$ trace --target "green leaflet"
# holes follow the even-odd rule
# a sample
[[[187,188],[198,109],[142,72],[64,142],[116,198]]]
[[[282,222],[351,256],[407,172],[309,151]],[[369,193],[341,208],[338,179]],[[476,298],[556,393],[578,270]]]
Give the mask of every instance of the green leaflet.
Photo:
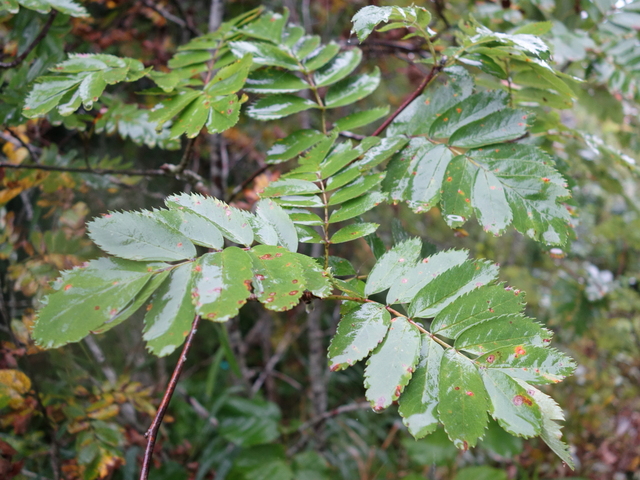
[[[364,74],[348,77],[333,85],[329,89],[325,97],[325,108],[335,108],[353,103],[371,94],[378,86],[380,82],[380,71],[377,66],[371,74]]]
[[[358,128],[369,124],[387,115],[389,111],[389,106],[385,107],[380,107],[369,110],[359,111],[342,118],[335,122],[334,129],[338,131],[346,131]]]
[[[399,278],[409,269],[413,267],[420,255],[422,244],[420,238],[413,238],[397,245],[380,257],[369,274],[366,282],[365,293],[368,296],[385,290],[397,283]]]
[[[375,207],[386,200],[386,196],[380,192],[374,191],[354,199],[349,200],[343,203],[340,209],[333,212],[332,213],[329,219],[329,223],[336,223],[359,216]]]
[[[125,259],[141,261],[176,261],[191,258],[196,255],[196,249],[192,242],[183,234],[171,227],[157,220],[151,212],[142,213],[132,212],[113,212],[89,222],[88,227],[90,237],[103,251]]]
[[[252,248],[249,252],[253,266],[253,280],[254,292],[260,302],[264,304],[266,308],[276,311],[283,311],[291,309],[297,305],[306,287],[304,273],[297,256],[282,247],[278,247],[263,245],[259,245]]]
[[[334,244],[343,243],[354,240],[373,233],[379,226],[379,224],[373,223],[355,223],[342,228],[335,233],[330,239],[330,243]]]
[[[273,181],[260,193],[261,197],[277,197],[289,195],[312,194],[320,193],[319,187],[314,183],[310,181],[287,178]]]
[[[439,276],[438,281],[429,283],[418,292],[408,308],[408,312],[411,317],[418,317],[425,318],[432,317],[466,293],[490,282],[496,278],[498,271],[498,267],[490,262],[477,260],[466,262],[448,269]]]
[[[319,47],[306,58],[304,62],[304,71],[309,72],[319,69],[337,55],[340,50],[340,46],[332,41],[326,45]]]
[[[85,17],[90,16],[83,6],[71,0],[2,0],[0,3],[0,11],[7,11],[12,14],[18,13],[20,6],[43,14],[48,13],[53,9],[54,9],[64,14],[74,17]]]
[[[480,355],[493,350],[526,344],[531,345],[543,346],[550,342],[552,333],[534,321],[519,314],[509,314],[495,318],[495,313],[490,313],[493,317],[490,322],[482,323],[466,330],[456,339],[455,348],[461,350]]]
[[[258,229],[254,232],[257,238],[263,243],[270,245],[281,245],[291,251],[295,252],[298,247],[298,239],[296,229],[292,221],[282,207],[270,200],[263,199],[256,203],[256,215],[255,219],[259,221],[260,225],[260,235]],[[266,235],[269,241],[262,241],[262,239]]]
[[[296,253],[295,257],[302,268],[305,279],[305,288],[320,299],[332,294],[333,288],[330,279],[332,278],[330,273],[325,272],[317,261],[308,256]]]
[[[410,380],[419,358],[420,351],[421,335],[417,328],[404,318],[400,317],[392,320],[387,335],[382,343],[375,350],[367,362],[365,373],[366,398],[371,404],[373,409],[378,412],[391,405],[391,403],[399,398],[404,388]]]
[[[479,366],[489,369],[495,369],[501,371],[521,380],[535,384],[541,384],[558,383],[565,377],[571,374],[575,368],[575,364],[572,359],[556,350],[533,345],[521,344],[514,347],[507,347],[484,354],[476,360]]]
[[[92,261],[85,267],[64,272],[54,285],[55,292],[46,297],[45,305],[40,311],[33,333],[36,342],[46,348],[55,348],[71,342],[77,342],[93,331],[110,322],[130,303],[150,279],[153,274],[167,265],[162,263],[150,263],[136,262],[114,258],[101,258]]]
[[[324,159],[320,165],[320,171],[322,179],[327,179],[345,167],[351,162],[364,154],[371,148],[380,143],[379,137],[365,137],[354,149],[350,141],[336,145],[328,156]]]
[[[419,362],[408,385],[399,400],[399,412],[410,433],[416,438],[421,438],[434,432],[439,422],[437,413],[440,369],[444,349],[428,336],[423,335]]]
[[[159,357],[169,355],[182,344],[189,331],[195,315],[195,309],[191,302],[191,296],[193,285],[193,275],[195,271],[193,264],[186,264],[173,269],[170,274],[152,296],[150,304],[145,317],[145,325],[142,338],[146,341],[148,350]]]
[[[241,306],[245,304],[250,295],[250,284],[252,276],[252,269],[251,258],[248,253],[236,247],[230,247],[220,252],[208,253],[199,258],[195,267],[196,272],[192,294],[196,312],[204,318],[216,321],[225,321],[237,314]]]
[[[258,120],[271,120],[280,118],[309,109],[319,107],[316,103],[310,100],[290,94],[281,94],[262,98],[250,106],[246,112],[247,115]]]
[[[375,189],[383,180],[385,176],[385,172],[368,175],[364,175],[353,182],[332,193],[331,197],[329,199],[328,205],[339,205]]]
[[[502,284],[492,286],[485,286],[472,291],[461,297],[455,302],[438,313],[431,324],[432,333],[450,338],[457,338],[466,330],[494,317],[511,314],[519,314],[524,308],[524,294],[520,295],[521,292],[510,287],[505,288]]]
[[[461,227],[471,216],[473,211],[470,198],[472,191],[472,187],[476,173],[476,167],[468,161],[462,156],[458,156],[452,159],[446,172],[446,181],[444,184],[441,203],[443,208],[442,214],[445,221],[451,228]]]
[[[313,76],[315,87],[321,87],[331,85],[346,77],[356,69],[362,58],[362,51],[356,47],[342,52],[336,56],[328,63],[316,71]]]
[[[503,429],[513,435],[525,437],[530,437],[540,435],[542,428],[542,415],[539,407],[526,389],[508,375],[502,372],[489,369],[481,371],[484,384],[492,404],[490,413]]]
[[[173,210],[153,210],[153,217],[178,231],[190,239],[194,244],[218,250],[223,249],[224,243],[224,239],[218,228],[211,222],[199,215],[188,210],[182,209],[177,209]]]
[[[439,397],[438,409],[441,421],[449,437],[458,448],[467,449],[476,445],[477,441],[483,434],[488,422],[487,411],[490,407],[483,381],[479,371],[471,360],[452,349],[446,349],[442,360],[439,384]]]
[[[267,151],[266,163],[276,164],[293,158],[304,151],[313,146],[323,139],[324,135],[320,132],[316,130],[299,130],[278,141]]]
[[[289,72],[285,72],[272,68],[268,68],[252,72],[247,78],[244,90],[248,92],[264,94],[289,93],[309,88],[309,84],[293,74]]]
[[[406,303],[412,301],[421,289],[434,280],[445,271],[449,269],[462,264],[468,260],[468,252],[463,250],[451,250],[441,252],[423,259],[414,263],[414,265],[407,265],[407,267],[402,273],[392,284],[387,295],[387,304]]]
[[[448,144],[455,146],[469,148],[475,148],[515,139],[524,135],[527,131],[528,125],[527,121],[532,122],[531,115],[523,110],[516,110],[506,109],[492,113],[481,119],[466,124],[454,132],[449,139]]]
[[[263,13],[257,19],[243,27],[241,31],[244,35],[258,39],[269,41],[275,43],[280,43],[282,40],[283,31],[289,17],[289,12],[286,8],[283,14],[268,11]]]
[[[230,42],[229,46],[233,54],[237,57],[243,57],[246,55],[251,55],[255,64],[262,65],[266,65],[284,68],[290,70],[300,70],[297,60],[278,47],[268,43],[262,42],[257,42],[237,41],[235,42]]]
[[[170,209],[185,209],[203,217],[214,224],[222,233],[227,238],[235,243],[242,244],[248,247],[252,244],[254,236],[248,217],[248,213],[229,206],[220,200],[209,197],[204,197],[198,194],[181,194],[168,197],[165,202]]]
[[[378,24],[391,21],[399,22],[406,26],[418,27],[426,31],[431,20],[431,15],[425,8],[412,6],[403,8],[394,6],[384,7],[372,6],[368,6],[359,10],[352,19],[353,25],[352,32],[356,33],[360,42],[364,41]]]
[[[50,70],[64,75],[54,76],[42,76],[38,78],[36,83],[26,99],[23,114],[29,118],[41,117],[57,106],[60,114],[64,116],[69,115],[79,108],[81,104],[88,110],[92,108],[94,103],[102,94],[107,85],[124,81],[128,82],[135,81],[147,73],[142,63],[137,60],[126,58],[121,58],[104,54],[70,54],[67,60],[56,65]]]
[[[336,333],[332,339],[328,352],[329,366],[331,371],[341,370],[353,365],[367,356],[384,339],[391,324],[391,317],[383,305],[375,303],[365,303],[352,310],[340,320]]]
[[[294,223],[304,225],[315,226],[319,226],[323,225],[323,220],[319,216],[304,209],[290,208],[286,210],[288,215]]]

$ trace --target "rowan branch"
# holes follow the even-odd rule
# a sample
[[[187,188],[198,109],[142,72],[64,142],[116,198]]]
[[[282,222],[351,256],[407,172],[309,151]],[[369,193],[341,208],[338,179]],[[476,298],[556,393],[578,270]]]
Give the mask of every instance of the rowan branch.
[[[23,53],[17,56],[13,61],[9,62],[0,62],[0,68],[12,68],[20,64],[31,52],[43,39],[47,34],[55,19],[58,13],[58,10],[52,10],[48,17],[47,21],[43,27],[40,32],[33,41],[26,49]]]
[[[200,316],[196,314],[192,326],[170,380],[154,419],[149,429],[145,434],[147,441],[144,458],[140,475],[140,480],[147,480],[149,475],[153,453],[159,429],[178,382],[181,373],[183,369],[196,332],[200,321]]]

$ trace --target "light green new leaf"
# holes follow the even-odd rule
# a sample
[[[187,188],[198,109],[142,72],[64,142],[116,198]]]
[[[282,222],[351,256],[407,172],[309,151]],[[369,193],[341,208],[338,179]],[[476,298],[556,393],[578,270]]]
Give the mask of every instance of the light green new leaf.
[[[342,52],[333,58],[330,62],[319,69],[313,74],[314,84],[318,87],[327,86],[337,82],[352,73],[359,64],[362,58],[362,51],[356,47],[352,49]]]
[[[412,238],[395,246],[379,258],[369,274],[366,282],[365,293],[368,296],[385,290],[397,283],[400,277],[406,272],[414,266],[421,253],[422,241],[418,238]]]
[[[519,314],[524,308],[524,293],[510,287],[506,288],[502,285],[495,285],[481,287],[466,294],[437,314],[431,325],[432,333],[450,338],[457,338],[466,330],[473,326],[478,325],[494,317],[513,314]]]
[[[188,210],[182,209],[177,209],[173,210],[157,210],[153,211],[153,216],[189,238],[192,242],[198,245],[219,250],[223,248],[224,244],[224,239],[218,228],[211,222],[199,215]]]
[[[418,362],[420,353],[421,335],[417,328],[402,317],[392,319],[387,335],[382,343],[376,348],[367,362],[367,366],[365,370],[365,380],[366,396],[375,411],[380,411],[389,406],[400,397],[405,386],[409,383],[415,367]]]
[[[330,244],[336,244],[343,243],[357,239],[375,232],[379,226],[379,224],[373,223],[356,223],[347,226],[337,231],[330,239]]]
[[[440,419],[449,437],[457,447],[465,450],[476,445],[477,441],[483,434],[488,422],[487,412],[490,407],[483,381],[478,369],[471,360],[452,349],[446,349],[441,364],[441,370],[439,382],[438,410]]]
[[[411,302],[421,289],[434,280],[445,271],[456,266],[463,264],[468,260],[468,252],[465,250],[450,250],[437,253],[421,260],[414,265],[408,265],[408,268],[392,283],[387,296],[387,305]]]
[[[264,162],[271,164],[276,164],[293,158],[304,151],[312,147],[323,139],[324,135],[318,130],[298,130],[284,138],[277,141],[272,146],[267,152],[267,156]]]
[[[246,111],[247,115],[258,120],[271,120],[281,118],[296,113],[313,108],[319,107],[314,101],[290,94],[281,94],[279,95],[274,95],[262,98],[250,106]]]
[[[437,281],[429,283],[418,292],[408,308],[409,313],[411,317],[417,317],[426,318],[434,316],[461,296],[494,280],[498,273],[498,266],[487,261],[479,260],[475,261],[468,261],[460,265],[455,266],[447,270],[440,275]]]
[[[329,223],[335,223],[350,219],[359,216],[375,207],[386,200],[386,195],[380,192],[374,191],[364,195],[344,202],[339,210],[333,211],[329,219]]]
[[[196,194],[188,194],[184,193],[179,195],[174,195],[166,198],[165,202],[170,209],[185,209],[203,217],[214,224],[222,233],[224,236],[233,242],[244,245],[248,247],[253,243],[253,231],[249,222],[248,217],[249,213],[229,206],[217,199]]]
[[[419,362],[408,385],[399,400],[399,412],[410,433],[416,438],[421,438],[434,432],[439,423],[437,412],[440,368],[444,351],[442,347],[427,335],[423,335]]]
[[[482,372],[483,381],[491,402],[490,413],[503,429],[513,435],[527,438],[540,435],[542,428],[542,415],[539,407],[525,388],[508,375],[502,372],[489,369]]]
[[[246,55],[231,64],[217,71],[213,78],[208,82],[204,88],[204,92],[211,97],[227,96],[240,90],[244,85],[252,65],[252,59],[250,55]]]
[[[348,77],[333,85],[329,89],[325,97],[325,108],[335,108],[353,103],[371,94],[378,86],[380,82],[380,71],[378,67],[375,67],[374,71],[368,74],[364,74]]]
[[[115,258],[102,258],[92,261],[85,267],[63,272],[54,285],[55,292],[46,297],[45,306],[40,310],[33,332],[34,340],[45,348],[56,348],[67,343],[79,341],[95,330],[112,321],[135,297],[150,279],[154,272],[168,265],[161,263],[149,263],[137,262]]]
[[[298,239],[296,230],[294,224],[285,211],[277,204],[270,200],[263,199],[256,203],[256,218],[262,220],[264,225],[269,227],[275,232],[276,238],[276,243],[268,243],[272,245],[281,245],[293,252],[297,251],[298,245]]]
[[[191,258],[196,255],[196,249],[192,242],[183,234],[155,218],[152,212],[114,212],[95,219],[88,224],[89,237],[104,251],[121,258],[139,261],[176,261]]]
[[[352,32],[356,33],[360,42],[364,41],[378,24],[391,21],[398,22],[407,27],[418,27],[423,30],[428,30],[428,25],[431,19],[431,15],[425,8],[412,6],[403,8],[394,6],[385,7],[371,6],[366,6],[358,11],[352,19],[353,25]]]
[[[207,319],[219,322],[228,320],[238,314],[239,310],[247,301],[251,293],[250,289],[252,276],[252,265],[251,258],[247,252],[237,247],[229,247],[221,252],[207,253],[200,257],[196,263],[195,270],[194,287],[192,291],[192,298],[195,305],[196,313]]]
[[[252,248],[249,252],[253,265],[253,277],[252,281],[257,298],[268,309],[276,311],[284,311],[289,310],[297,305],[306,287],[304,273],[297,256],[282,247],[277,247],[265,245],[259,245]]]
[[[389,106],[385,107],[380,107],[368,110],[359,111],[342,118],[335,122],[334,129],[340,132],[355,129],[369,124],[387,115],[389,111]]]
[[[160,357],[171,354],[174,350],[182,344],[189,331],[195,315],[195,309],[191,301],[191,296],[193,285],[194,264],[186,264],[173,269],[170,274],[159,287],[152,297],[144,320],[145,324],[143,332],[143,337],[150,352]]]
[[[323,270],[319,263],[314,259],[305,255],[299,254],[295,254],[295,257],[301,266],[304,273],[306,290],[310,291],[314,295],[320,298],[324,298],[332,293],[333,289],[330,279],[331,279],[331,275]]]
[[[309,88],[309,84],[291,73],[273,68],[267,68],[258,70],[253,72],[248,76],[244,90],[248,92],[265,94],[288,93],[295,92]]]
[[[449,139],[448,143],[453,146],[468,148],[475,148],[516,139],[524,135],[527,131],[528,125],[527,121],[531,122],[533,120],[530,114],[522,110],[505,109],[493,113],[479,120],[476,120],[465,125],[454,132]]]
[[[542,346],[551,341],[552,333],[534,321],[519,314],[509,314],[496,317],[494,312],[490,312],[494,316],[491,320],[467,329],[456,340],[454,347],[459,350],[464,350],[471,353],[481,355],[489,351],[521,345],[533,345]]]
[[[560,430],[560,426],[556,421],[564,421],[564,416],[562,410],[559,406],[553,399],[536,388],[521,380],[515,379],[527,392],[533,399],[540,408],[542,415],[542,429],[541,436],[543,440],[570,468],[575,469],[575,464],[568,446],[561,440],[562,434]]]
[[[572,359],[556,350],[534,345],[521,344],[514,347],[505,347],[487,353],[476,360],[479,365],[488,369],[496,369],[516,378],[535,384],[559,383],[562,379],[571,374],[575,368],[575,364]]]
[[[345,369],[368,356],[371,351],[384,339],[391,323],[391,316],[384,306],[376,303],[365,303],[352,310],[340,320],[336,333],[332,339],[328,351],[329,365],[330,371],[335,371]]]

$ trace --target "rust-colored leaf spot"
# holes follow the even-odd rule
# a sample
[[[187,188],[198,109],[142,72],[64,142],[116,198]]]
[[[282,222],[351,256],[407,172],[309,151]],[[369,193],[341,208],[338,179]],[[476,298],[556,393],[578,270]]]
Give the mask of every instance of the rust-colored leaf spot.
[[[465,198],[465,202],[468,203],[470,203],[470,199],[469,198]]]
[[[461,195],[464,195],[464,191],[463,191],[460,189],[458,189],[457,193]]]
[[[542,181],[545,183],[546,183],[550,182],[550,178],[546,177],[542,177]]]
[[[460,108],[456,108],[457,113],[459,113],[459,115],[462,111],[462,109]]]
[[[383,397],[379,397],[374,406],[372,407],[375,412],[381,412],[384,408],[385,398]]]
[[[524,127],[524,123],[520,123],[522,122],[518,123],[518,126],[522,127],[523,125]]]
[[[291,281],[293,282],[291,283],[296,284],[300,282],[296,279],[295,279]]]
[[[448,177],[447,177],[446,181],[449,182],[453,181],[452,180],[452,177],[450,176]]]
[[[100,306],[96,306],[95,305],[94,310],[100,310]]]
[[[489,307],[489,312],[494,313],[495,312],[493,308]]]
[[[183,245],[182,241],[181,243],[180,241],[177,245],[177,247],[182,247]]]
[[[261,274],[256,274],[255,277],[258,280],[264,280],[265,276]]]
[[[486,359],[487,362],[489,363],[493,363],[495,360],[495,355],[489,355]]]
[[[274,299],[273,297],[269,297],[264,300],[264,303],[271,303],[275,300]]]
[[[453,389],[457,390],[460,390],[460,387],[456,387]]]
[[[276,292],[271,292],[267,295],[270,297],[274,297],[276,294]]]
[[[514,351],[516,355],[516,357],[518,356],[522,356],[526,354],[526,350],[521,345],[515,347]]]
[[[338,371],[340,368],[340,364],[335,364],[329,367],[330,371],[333,372]]]
[[[119,281],[115,281],[111,283],[113,284],[111,285],[115,285],[114,286],[119,284]]]
[[[147,312],[151,310],[153,306],[153,304],[151,303],[149,303],[146,308],[146,310]]]
[[[399,398],[402,392],[402,389],[400,385],[397,385],[395,389],[395,390],[394,394],[396,398]]]
[[[474,396],[474,393],[470,391],[466,391],[466,395],[469,396]]]
[[[448,117],[446,117],[442,120],[445,122],[449,122],[447,121],[449,120]]]
[[[524,402],[525,397],[521,395],[515,395],[512,401],[515,406],[521,406]]]
[[[71,284],[67,284],[64,288],[64,291],[67,291],[71,289],[72,287],[72,285]]]
[[[276,253],[275,256],[278,257],[282,257],[282,253]]]
[[[114,308],[112,308],[109,313],[112,316],[116,315],[118,313],[118,309]]]
[[[496,188],[496,186],[490,186],[490,188],[489,186],[490,190],[495,190]]]
[[[212,312],[207,314],[207,318],[211,319],[215,318],[217,314],[214,312]]]
[[[298,294],[298,290],[292,290],[294,291],[290,291],[289,294],[290,296],[294,296]]]
[[[467,441],[463,441],[463,450],[466,451],[467,451],[469,447],[468,448],[468,443]]]
[[[200,265],[196,265],[194,269],[196,272],[200,272],[202,271],[202,267]]]
[[[265,254],[259,257],[259,258],[263,260],[267,260],[272,258],[272,255],[270,254]]]

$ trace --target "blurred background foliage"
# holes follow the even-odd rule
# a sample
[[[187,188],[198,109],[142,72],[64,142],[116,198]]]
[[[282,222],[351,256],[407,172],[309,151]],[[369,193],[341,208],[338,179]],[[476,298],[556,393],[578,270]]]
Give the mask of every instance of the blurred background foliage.
[[[472,16],[493,30],[507,32],[529,22],[550,21],[553,27],[543,38],[554,50],[553,60],[564,72],[585,80],[576,89],[577,100],[571,108],[560,98],[542,98],[535,88],[519,90],[513,98],[536,111],[536,142],[553,154],[574,192],[570,207],[575,210],[575,237],[565,249],[546,248],[510,229],[500,237],[489,236],[474,222],[464,229],[450,230],[435,210],[417,216],[404,205],[384,206],[367,215],[382,226],[378,234],[387,247],[408,234],[421,236],[433,249],[468,248],[473,256],[489,258],[501,264],[501,280],[527,292],[529,314],[541,320],[556,333],[556,346],[577,359],[577,374],[554,388],[554,396],[566,410],[565,434],[578,468],[571,473],[539,440],[518,440],[493,424],[478,448],[458,453],[441,430],[418,442],[408,435],[394,411],[375,415],[364,400],[361,378],[363,365],[330,375],[326,367],[326,347],[338,321],[340,307],[326,302],[306,314],[303,307],[282,314],[266,313],[250,305],[225,326],[204,322],[161,433],[151,479],[233,480],[416,479],[482,480],[579,478],[626,480],[640,479],[640,209],[636,160],[639,149],[640,3],[605,0],[509,0],[480,2],[435,0],[416,3],[432,11],[439,50],[455,43],[458,22]],[[358,9],[373,2],[361,0],[206,1],[194,0],[95,0],[82,2],[92,16],[79,19],[57,14],[46,36],[18,67],[0,69],[0,161],[16,164],[36,161],[49,169],[0,169],[0,311],[4,319],[0,334],[0,479],[136,479],[148,426],[178,354],[158,360],[145,352],[138,325],[124,324],[107,333],[58,350],[43,353],[29,338],[34,308],[60,270],[71,268],[99,255],[84,233],[85,221],[108,210],[157,207],[166,195],[180,191],[203,191],[247,209],[257,200],[257,192],[280,174],[277,168],[265,169],[264,154],[275,140],[312,121],[305,114],[265,126],[245,118],[222,135],[198,137],[192,170],[201,177],[176,179],[161,170],[163,164],[180,162],[180,144],[150,126],[143,109],[156,102],[153,97],[134,94],[154,85],[147,79],[111,89],[93,110],[29,121],[19,113],[32,81],[71,52],[130,56],[161,71],[179,47],[220,20],[262,5],[274,10],[290,9],[292,22],[344,46],[358,43],[348,21]],[[418,61],[424,46],[396,30],[375,34],[361,46],[366,57],[362,68],[381,67],[382,87],[361,103],[362,109],[388,104],[396,108],[425,75]],[[49,16],[22,7],[17,14],[0,14],[1,61],[20,55],[39,33]],[[374,258],[364,242],[332,252],[350,259],[358,271],[367,272]],[[498,80],[475,71],[479,84],[489,87]],[[157,174],[142,176],[118,174],[137,169],[156,170]],[[76,172],[76,168],[102,169],[100,174]]]

